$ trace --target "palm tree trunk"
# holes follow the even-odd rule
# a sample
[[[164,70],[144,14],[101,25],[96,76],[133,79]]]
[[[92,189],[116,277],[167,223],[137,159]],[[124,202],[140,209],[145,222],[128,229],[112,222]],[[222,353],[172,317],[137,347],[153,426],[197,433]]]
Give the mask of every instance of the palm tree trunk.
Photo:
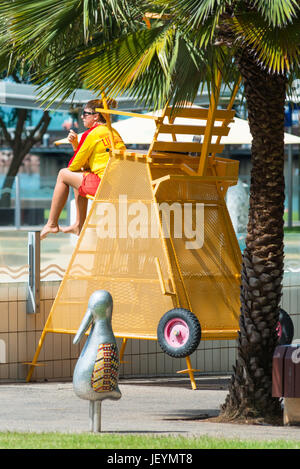
[[[250,193],[250,203],[246,242],[246,247],[243,255],[241,289],[241,311],[237,358],[228,395],[221,411],[221,418],[261,419],[267,421],[282,414],[279,400],[272,397],[272,357],[277,343],[276,326],[278,321],[279,307],[282,291],[284,248],[283,242],[284,186],[284,107],[286,87],[286,80],[284,76],[270,75],[264,71],[246,51],[238,59],[240,72],[243,77],[248,108],[250,130],[253,137],[251,159],[252,163]]]

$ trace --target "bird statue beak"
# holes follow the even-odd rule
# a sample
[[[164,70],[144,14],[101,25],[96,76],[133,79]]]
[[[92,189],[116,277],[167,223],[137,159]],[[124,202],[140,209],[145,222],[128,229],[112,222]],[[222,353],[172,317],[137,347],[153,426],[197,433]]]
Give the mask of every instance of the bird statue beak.
[[[79,343],[85,333],[88,329],[93,319],[92,311],[89,309],[88,308],[84,316],[77,332],[72,343],[75,344]]]

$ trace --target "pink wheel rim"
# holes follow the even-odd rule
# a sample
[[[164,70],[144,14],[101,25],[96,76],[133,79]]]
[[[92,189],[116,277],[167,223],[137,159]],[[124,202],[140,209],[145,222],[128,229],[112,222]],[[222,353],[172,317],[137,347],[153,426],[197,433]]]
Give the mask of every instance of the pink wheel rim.
[[[188,340],[189,336],[189,328],[186,322],[179,318],[175,318],[168,321],[165,327],[164,332],[164,336],[166,341],[168,345],[174,348],[178,348],[184,346]]]
[[[280,339],[282,334],[282,326],[280,322],[278,322],[277,325],[276,330],[278,338]]]

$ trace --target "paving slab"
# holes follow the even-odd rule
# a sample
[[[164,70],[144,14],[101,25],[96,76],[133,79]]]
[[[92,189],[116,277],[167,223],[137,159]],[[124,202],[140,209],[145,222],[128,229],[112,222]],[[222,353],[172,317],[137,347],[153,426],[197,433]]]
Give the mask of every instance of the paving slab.
[[[118,401],[106,400],[102,402],[101,427],[103,433],[144,434],[196,436],[205,435],[214,437],[265,440],[279,439],[290,440],[300,440],[300,427],[279,427],[267,425],[252,425],[226,424],[209,421],[209,417],[216,417],[228,391],[229,377],[197,377],[197,389],[192,391],[189,380],[183,379],[128,379],[119,381],[122,398]],[[51,432],[76,433],[89,432],[89,402],[78,398],[74,393],[71,382],[35,382],[30,383],[9,383],[0,385],[0,431],[37,432]]]

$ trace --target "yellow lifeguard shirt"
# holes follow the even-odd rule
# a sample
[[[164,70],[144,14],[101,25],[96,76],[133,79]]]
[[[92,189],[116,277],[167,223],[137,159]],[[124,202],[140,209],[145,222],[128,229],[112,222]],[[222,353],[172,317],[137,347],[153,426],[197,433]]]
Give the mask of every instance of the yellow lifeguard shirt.
[[[99,124],[83,133],[77,148],[72,158],[69,163],[68,168],[73,172],[82,170],[89,171],[97,175],[101,178],[107,165],[109,158],[109,150],[112,150],[110,132],[105,124]],[[114,144],[115,149],[126,149],[121,137],[115,129],[112,129],[113,132]]]

